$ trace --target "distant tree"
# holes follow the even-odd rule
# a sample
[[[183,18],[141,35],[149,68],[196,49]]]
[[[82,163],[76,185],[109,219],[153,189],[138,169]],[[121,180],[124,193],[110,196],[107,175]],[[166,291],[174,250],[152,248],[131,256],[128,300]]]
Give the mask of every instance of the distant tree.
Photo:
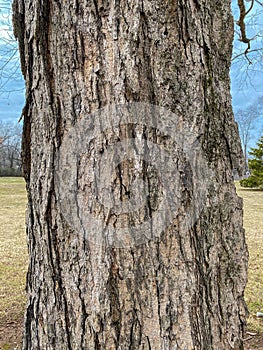
[[[13,176],[22,175],[21,170],[22,165],[21,158],[21,145],[22,129],[20,125],[16,123],[10,122],[0,122],[0,176]]]
[[[244,154],[245,162],[245,171],[249,170],[248,169],[248,154],[249,143],[251,140],[253,131],[257,128],[257,122],[259,118],[262,114],[263,104],[263,96],[262,96],[257,99],[257,101],[253,105],[249,105],[246,109],[243,110],[239,109],[235,115],[235,118],[238,124],[240,136],[242,144]]]
[[[240,183],[242,187],[256,188],[263,189],[263,137],[262,135],[257,143],[257,148],[252,148],[250,152],[249,153],[253,158],[248,161],[250,172],[251,170],[251,176],[250,176],[246,179],[241,180]]]

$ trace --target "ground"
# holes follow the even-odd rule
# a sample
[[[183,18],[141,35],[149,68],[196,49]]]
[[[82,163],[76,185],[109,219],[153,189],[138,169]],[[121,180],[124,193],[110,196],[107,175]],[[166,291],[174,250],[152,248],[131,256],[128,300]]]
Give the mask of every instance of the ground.
[[[0,178],[0,350],[11,350],[20,349],[23,324],[23,316],[26,300],[26,296],[24,290],[27,266],[27,250],[25,234],[25,219],[26,201],[25,184],[22,178]],[[255,314],[259,311],[263,312],[263,252],[263,220],[262,216],[263,204],[263,191],[259,191],[248,189],[242,189],[237,182],[237,189],[239,196],[243,197],[244,201],[244,224],[246,231],[246,237],[250,255],[248,283],[245,294],[246,300],[250,313],[248,324],[247,332],[244,336],[245,350],[263,350],[263,318],[257,318]]]
[[[245,334],[244,339],[248,339],[244,342],[245,350],[263,350],[263,318],[256,318],[256,312],[263,312],[263,268],[262,270],[263,262],[263,219],[262,215],[263,209],[263,191],[254,190],[241,188],[237,182],[236,184],[238,195],[243,198],[244,206],[244,225],[246,232],[246,237],[249,253],[249,258],[248,281],[245,293],[246,300],[250,314],[248,321],[248,332],[256,335]]]
[[[25,213],[26,203],[25,184],[22,178],[0,178],[0,350],[7,350],[20,349],[21,331],[26,298],[25,293],[25,279],[27,267],[27,249],[25,235]]]

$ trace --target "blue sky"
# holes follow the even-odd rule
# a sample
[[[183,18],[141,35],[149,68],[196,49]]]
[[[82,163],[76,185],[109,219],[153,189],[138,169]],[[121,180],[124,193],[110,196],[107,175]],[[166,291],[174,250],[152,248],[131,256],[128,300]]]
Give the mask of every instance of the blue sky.
[[[19,69],[19,65],[18,52],[8,64],[7,59],[10,56],[10,52],[15,52],[14,49],[16,43],[12,38],[12,33],[10,29],[11,18],[8,9],[9,0],[0,0],[0,73],[1,77],[0,82],[0,120],[9,120],[16,121],[19,119],[24,102],[24,82]],[[232,83],[231,90],[232,95],[234,112],[236,113],[238,109],[244,109],[255,102],[259,96],[263,96],[263,63],[262,61],[249,66],[245,59],[237,59],[233,61],[231,72],[231,79]],[[248,36],[253,37],[259,33],[259,29],[262,25],[263,18],[255,15],[260,9],[257,5],[247,26]],[[244,51],[246,47],[245,44],[240,43],[237,39],[234,42],[234,55]],[[262,47],[262,38],[257,37],[252,41],[253,48]],[[258,127],[250,146],[254,146],[256,140],[259,136],[261,128]],[[237,14],[235,4],[238,1],[233,1],[233,11]],[[263,116],[258,121],[263,128]]]
[[[10,8],[10,0],[0,0],[0,120],[8,120],[17,121],[20,116],[22,108],[24,104],[24,81],[21,75],[19,64],[19,61],[17,49],[17,44],[13,37],[10,25],[11,21]],[[15,56],[8,62],[11,54]]]

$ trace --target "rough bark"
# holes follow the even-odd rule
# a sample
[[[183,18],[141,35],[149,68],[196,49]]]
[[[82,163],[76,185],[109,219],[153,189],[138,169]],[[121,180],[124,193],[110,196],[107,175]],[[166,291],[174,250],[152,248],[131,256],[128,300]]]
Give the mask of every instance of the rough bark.
[[[232,168],[239,166],[242,152],[232,111],[229,83],[229,71],[233,33],[233,22],[230,9],[230,1],[183,0],[165,1],[157,0],[97,1],[14,0],[14,29],[19,41],[22,66],[27,88],[24,111],[23,164],[28,194],[27,229],[30,262],[27,279],[28,304],[25,319],[23,349],[157,349],[169,350],[210,349],[242,349],[242,331],[246,313],[243,297],[246,280],[247,252],[242,225],[242,200],[237,197],[232,178]],[[157,239],[123,249],[108,245],[97,245],[77,234],[63,215],[56,188],[56,161],[63,141],[72,127],[92,113],[106,106],[136,101],[164,107],[179,117],[196,132],[208,167],[214,172],[213,184],[207,183],[206,201],[201,213],[193,225],[184,225],[183,219],[191,202],[191,193],[194,180],[182,164],[181,174],[184,179],[184,188],[179,186],[182,205],[171,224]],[[126,137],[132,128],[125,126],[101,136],[100,143],[104,145]],[[146,127],[145,135],[158,144],[166,143],[164,135],[158,135]],[[95,149],[87,173],[92,174],[95,156],[99,154]],[[128,174],[134,170],[131,164],[121,165]],[[147,211],[155,210],[149,202]]]

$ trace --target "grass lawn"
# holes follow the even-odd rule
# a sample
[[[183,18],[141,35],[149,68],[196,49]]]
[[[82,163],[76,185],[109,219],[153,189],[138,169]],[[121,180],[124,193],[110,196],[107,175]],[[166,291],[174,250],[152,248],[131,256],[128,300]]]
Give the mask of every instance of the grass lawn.
[[[16,343],[19,344],[21,335],[21,321],[23,317],[25,305],[25,283],[27,267],[27,248],[25,234],[25,215],[26,203],[25,184],[22,178],[0,178],[0,349],[6,350],[15,348]]]
[[[246,232],[246,237],[249,253],[249,260],[248,281],[245,293],[246,301],[250,312],[250,316],[248,320],[248,325],[251,330],[259,331],[263,333],[263,319],[255,317],[257,312],[263,312],[263,191],[242,188],[238,182],[236,185],[239,196],[243,198],[244,210],[244,225]]]
[[[25,184],[23,178],[0,178],[0,350],[6,350],[19,349],[19,344],[21,337],[21,331],[25,306],[26,298],[24,290],[27,266],[27,251],[25,233],[25,217],[26,201]],[[249,268],[249,277],[245,295],[250,314],[248,321],[248,326],[250,331],[258,332],[261,335],[253,337],[245,342],[245,349],[263,349],[263,322],[262,318],[257,318],[255,314],[259,311],[263,312],[263,191],[259,191],[243,189],[236,183],[238,195],[244,198],[244,224],[246,231],[246,237],[250,255]]]

